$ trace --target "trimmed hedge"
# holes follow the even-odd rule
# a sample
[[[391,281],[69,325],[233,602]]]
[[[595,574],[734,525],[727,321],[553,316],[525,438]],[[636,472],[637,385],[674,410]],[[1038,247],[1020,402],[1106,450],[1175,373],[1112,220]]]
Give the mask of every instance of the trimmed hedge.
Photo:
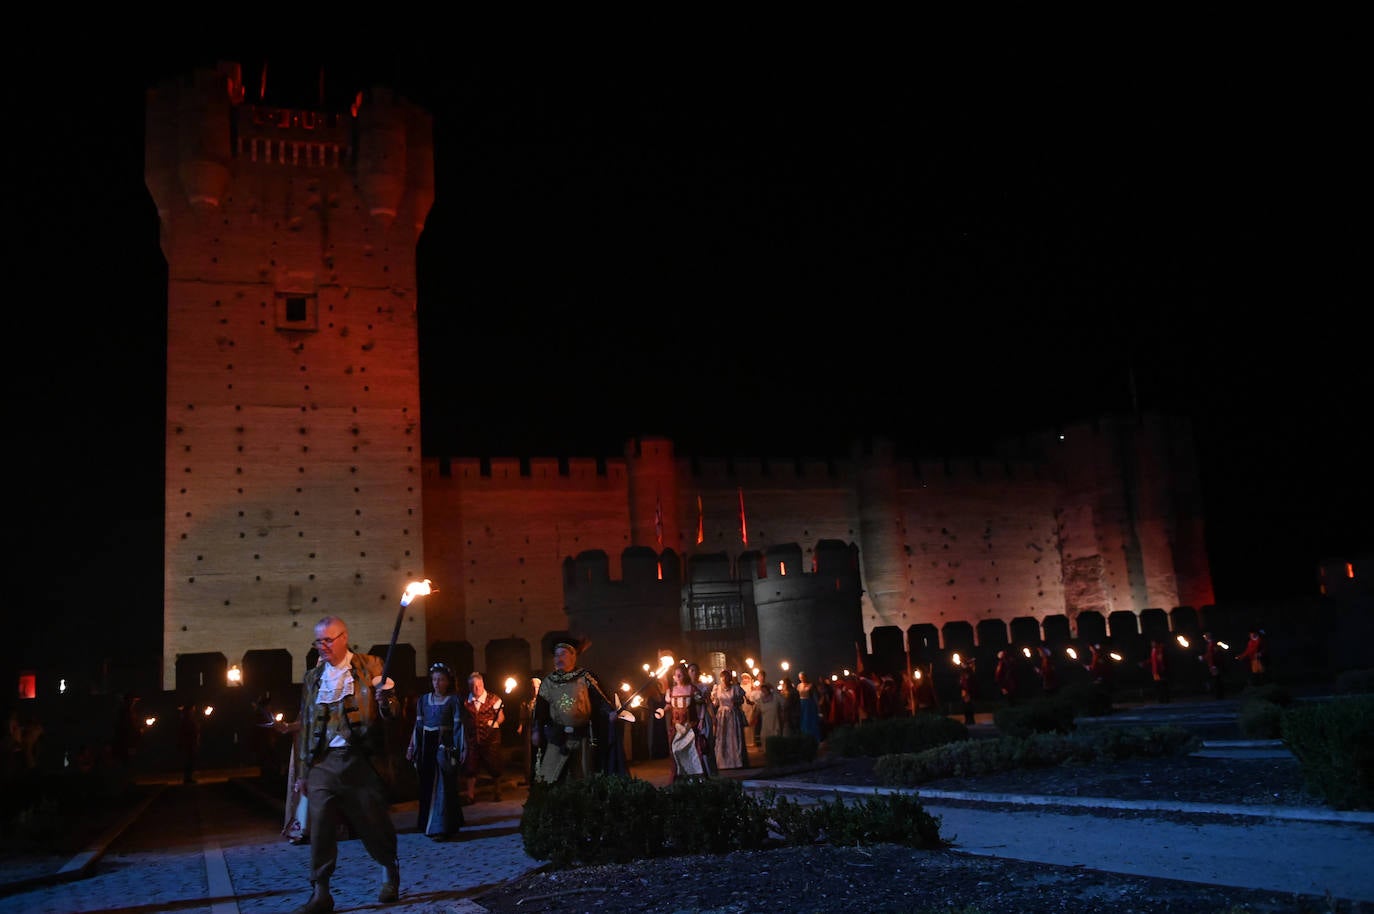
[[[928,850],[948,846],[939,836],[940,819],[927,814],[916,796],[875,791],[870,799],[845,801],[836,793],[834,800],[807,804],[791,801],[771,789],[758,797],[745,792],[738,781],[728,778],[690,778],[659,788],[634,777],[599,775],[558,785],[532,784],[520,824],[525,852],[535,859],[548,860],[554,868],[693,854],[720,854],[780,845],[895,843]]]
[[[893,753],[917,752],[937,746],[969,739],[968,726],[953,718],[927,711],[912,716],[867,721],[857,726],[843,726],[832,731],[827,738],[827,752],[846,757],[877,757]]]
[[[1165,757],[1188,754],[1199,746],[1201,740],[1182,727],[1167,725],[1158,727],[1102,728],[1068,735],[1053,733],[1034,733],[1026,737],[1005,736],[994,739],[970,740],[934,748],[920,753],[892,755],[879,758],[873,768],[880,783],[889,786],[914,786],[944,777],[970,777],[1030,767],[1049,767],[1063,764],[1084,763],[1136,757]]]
[[[1310,704],[1297,704],[1283,711],[1281,721],[1282,738],[1301,764],[1306,788],[1321,795],[1335,809],[1374,809],[1374,695],[1361,694],[1333,701]]]
[[[1002,735],[1025,738],[1034,733],[1071,733],[1076,727],[1076,718],[1083,716],[1095,717],[1109,715],[1112,710],[1111,700],[1103,691],[1089,684],[1078,684],[1064,688],[1052,696],[1041,696],[1020,704],[1001,707],[994,711],[993,723]]]

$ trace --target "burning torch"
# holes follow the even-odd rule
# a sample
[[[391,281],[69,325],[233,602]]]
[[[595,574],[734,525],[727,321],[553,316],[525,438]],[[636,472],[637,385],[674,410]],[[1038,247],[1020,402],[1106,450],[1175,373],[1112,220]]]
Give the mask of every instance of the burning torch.
[[[633,715],[628,709],[636,705],[643,691],[651,685],[657,683],[662,677],[675,663],[675,659],[670,655],[664,654],[660,659],[660,666],[652,671],[645,683],[622,699],[617,693],[616,698],[620,719],[630,722],[634,721]],[[621,691],[628,691],[627,684],[622,686]],[[649,672],[648,665],[644,664],[645,671]]]
[[[388,691],[390,665],[406,609],[416,597],[430,594],[436,591],[429,578],[421,581],[413,581],[408,584],[401,598],[398,612],[380,678],[374,685],[378,692]],[[391,716],[388,712],[392,710],[389,701],[379,701],[379,709],[385,718]]]

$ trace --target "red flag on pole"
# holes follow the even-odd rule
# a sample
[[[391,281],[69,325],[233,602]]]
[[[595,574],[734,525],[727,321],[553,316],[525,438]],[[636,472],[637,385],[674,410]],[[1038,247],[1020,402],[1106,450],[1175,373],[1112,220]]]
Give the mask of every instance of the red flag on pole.
[[[704,520],[702,503],[702,499],[699,495],[697,498],[698,520],[696,542],[700,545],[704,540]]]
[[[745,511],[744,499],[742,487],[738,487],[739,504],[740,526],[740,532],[742,543],[746,546],[748,545],[746,516]]]

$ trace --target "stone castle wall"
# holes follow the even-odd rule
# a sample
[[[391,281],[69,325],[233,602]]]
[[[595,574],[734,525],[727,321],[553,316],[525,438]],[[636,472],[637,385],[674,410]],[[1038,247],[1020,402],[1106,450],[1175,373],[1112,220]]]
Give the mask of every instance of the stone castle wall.
[[[862,630],[1066,615],[1211,602],[1196,476],[1186,429],[1154,419],[1113,420],[1019,443],[1014,451],[981,461],[910,461],[881,446],[833,460],[678,457],[667,438],[632,439],[622,460],[421,458],[415,257],[417,241],[433,198],[432,137],[427,114],[379,89],[348,117],[249,106],[235,66],[225,65],[155,87],[148,95],[146,181],[159,212],[169,277],[163,679],[171,688],[178,656],[220,650],[234,663],[249,650],[288,650],[300,679],[316,618],[339,612],[362,648],[388,642],[405,582],[427,576],[439,589],[407,610],[401,641],[414,645],[423,669],[430,643],[467,641],[479,658],[493,641],[522,640],[533,646],[567,625],[562,567],[568,557],[601,549],[618,581],[625,549],[644,546],[682,562],[707,552],[734,555],[794,543],[808,568],[822,539],[856,545],[862,577]]]
[[[1064,441],[1077,442],[1058,458],[909,462],[886,451],[835,461],[677,458],[666,439],[633,439],[626,453],[652,452],[675,465],[673,490],[656,489],[665,517],[662,549],[652,523],[635,526],[631,504],[637,459],[559,463],[556,459],[425,459],[426,574],[446,583],[429,603],[430,629],[480,647],[492,638],[522,637],[532,644],[567,625],[558,562],[590,549],[607,553],[612,586],[620,583],[622,552],[633,545],[672,551],[671,561],[686,563],[694,555],[726,553],[734,560],[752,551],[795,542],[808,572],[821,539],[856,543],[863,575],[863,631],[965,622],[976,631],[980,622],[1067,615],[1177,607],[1179,573],[1169,531],[1192,528],[1201,520],[1175,518],[1170,487],[1157,480],[1136,486],[1153,492],[1149,509],[1127,510],[1120,465],[1097,462],[1119,449],[1122,433],[1131,446],[1154,445],[1150,434],[1138,441],[1132,420],[1124,431],[1115,424],[1067,428]],[[894,533],[885,539],[863,524],[874,513],[888,518]],[[1165,473],[1158,455],[1139,454],[1131,459]],[[1210,604],[1210,582],[1205,578],[1187,591],[1208,596],[1196,605]],[[884,576],[889,585],[880,600],[871,595],[873,580]],[[859,479],[881,476],[888,487],[859,487]],[[740,537],[741,492],[749,541]],[[635,543],[633,529],[655,540]],[[1130,564],[1149,571],[1142,583]],[[697,544],[699,499],[702,542]]]

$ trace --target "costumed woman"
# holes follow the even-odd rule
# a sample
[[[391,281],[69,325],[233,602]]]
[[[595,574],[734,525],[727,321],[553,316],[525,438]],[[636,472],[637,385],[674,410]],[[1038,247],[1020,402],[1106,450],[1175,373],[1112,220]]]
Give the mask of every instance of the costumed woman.
[[[798,673],[796,689],[798,695],[800,714],[800,731],[813,737],[819,745],[821,737],[818,697],[815,686],[805,671]]]
[[[703,776],[706,772],[701,743],[696,738],[697,727],[696,720],[699,706],[695,699],[697,695],[686,666],[679,664],[672,669],[665,697],[665,706],[654,713],[664,721],[673,765],[670,774],[670,783],[682,777]]]
[[[715,777],[718,773],[715,754],[714,714],[711,702],[712,684],[709,677],[703,676],[698,663],[688,661],[687,668],[689,679],[695,691],[694,700],[697,706],[695,721],[696,729],[695,739],[700,746],[704,763],[706,767],[705,774]]]
[[[746,694],[729,670],[721,670],[712,692],[711,701],[715,716],[715,755],[718,769],[731,769],[749,767],[748,753],[745,743],[745,721],[744,708]]]
[[[418,784],[418,807],[417,830],[436,841],[443,841],[456,834],[465,823],[458,784],[458,773],[466,756],[460,703],[455,691],[455,673],[447,663],[437,662],[430,667],[431,692],[420,697],[416,707],[415,722],[405,757],[416,765]]]
[[[290,734],[292,741],[286,781],[286,796],[282,834],[291,845],[308,845],[310,840],[307,796],[304,786],[304,773],[297,770],[297,758],[300,754],[301,724],[300,719],[289,722],[274,720],[275,733]],[[347,835],[347,823],[339,825],[339,834]],[[323,656],[317,658],[316,667],[324,662]]]

